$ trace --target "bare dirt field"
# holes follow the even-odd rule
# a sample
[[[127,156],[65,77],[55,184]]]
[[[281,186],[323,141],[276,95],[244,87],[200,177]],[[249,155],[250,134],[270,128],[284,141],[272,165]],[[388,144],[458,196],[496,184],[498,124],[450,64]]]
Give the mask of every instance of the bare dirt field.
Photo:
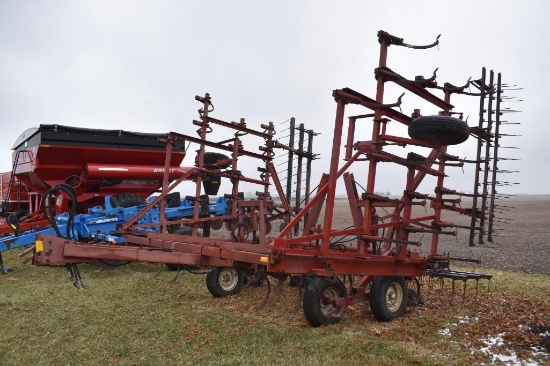
[[[534,273],[550,274],[550,195],[521,195],[500,200],[496,203],[505,207],[502,213],[496,213],[497,220],[502,221],[495,224],[494,241],[479,245],[476,234],[475,247],[469,247],[469,230],[459,229],[456,237],[445,235],[440,236],[439,254],[448,253],[453,257],[481,259],[480,267]],[[348,204],[346,199],[340,199],[336,201],[333,227],[341,228],[348,227],[352,222]],[[445,221],[463,225],[470,225],[470,217],[453,212],[445,211],[442,216]],[[426,234],[420,249],[425,253],[429,253],[431,236]],[[463,198],[462,207],[467,208],[471,207],[471,201]],[[418,214],[427,215],[424,208],[416,206]],[[427,208],[429,214],[431,209]]]

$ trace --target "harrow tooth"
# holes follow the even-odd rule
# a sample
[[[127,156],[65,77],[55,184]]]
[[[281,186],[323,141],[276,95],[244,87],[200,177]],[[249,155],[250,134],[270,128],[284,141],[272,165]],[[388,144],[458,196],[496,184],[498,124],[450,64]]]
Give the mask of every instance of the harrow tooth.
[[[264,298],[261,303],[257,305],[254,309],[257,310],[261,310],[264,308],[268,301],[271,293],[271,283],[268,276],[262,273],[261,276],[265,279],[266,285],[266,294]]]
[[[300,281],[297,285],[297,294],[296,303],[294,308],[290,315],[290,316],[295,317],[298,313],[303,302],[304,294],[304,289],[307,283],[306,277],[302,275],[301,277],[300,275]]]
[[[0,251],[0,274],[4,275],[7,274],[13,270],[11,267],[7,266],[5,266],[3,261],[2,254]]]
[[[80,289],[85,288],[84,283],[77,265],[77,264],[72,263],[74,264],[67,264],[65,265],[67,273],[68,278],[75,288]]]
[[[179,278],[181,278],[185,273],[185,269],[181,268],[181,269],[178,268],[177,272],[173,278],[168,282],[171,284],[175,284]]]
[[[162,271],[163,267],[163,265],[164,264],[161,263],[157,264],[157,268],[158,268],[156,272],[149,277],[151,279],[157,279]]]

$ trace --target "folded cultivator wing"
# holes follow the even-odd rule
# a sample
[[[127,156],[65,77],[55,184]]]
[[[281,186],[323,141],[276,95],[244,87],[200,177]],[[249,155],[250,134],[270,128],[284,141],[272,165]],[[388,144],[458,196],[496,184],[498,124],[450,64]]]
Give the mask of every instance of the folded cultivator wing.
[[[213,105],[209,94],[195,97],[201,106],[199,119],[193,121],[199,137],[172,132],[158,139],[166,146],[160,193],[124,217],[118,227],[124,246],[97,238],[84,242],[78,234],[56,235],[36,234],[33,261],[35,265],[90,263],[98,261],[140,261],[162,263],[193,271],[200,268],[208,268],[206,279],[208,289],[215,297],[238,293],[244,281],[269,281],[268,276],[282,282],[290,275],[297,286],[305,317],[314,327],[339,322],[348,304],[368,301],[375,317],[383,322],[403,315],[408,301],[421,298],[418,277],[427,276],[456,279],[490,279],[490,275],[485,276],[448,270],[450,257],[439,252],[440,235],[456,235],[456,230],[463,228],[484,232],[485,210],[460,208],[460,196],[488,199],[489,195],[476,191],[472,194],[459,192],[447,186],[448,171],[469,163],[480,164],[481,157],[471,161],[449,154],[447,146],[461,144],[472,136],[496,149],[495,134],[481,119],[479,128],[470,128],[450,100],[455,93],[482,98],[498,92],[500,86],[485,85],[485,70],[482,78],[459,88],[448,83],[438,87],[435,74],[427,79],[419,76],[410,81],[387,66],[389,46],[402,46],[414,49],[428,49],[438,45],[439,39],[427,46],[413,46],[381,30],[378,35],[380,46],[379,64],[375,71],[377,85],[375,98],[371,98],[349,88],[333,90],[336,109],[329,170],[321,176],[315,192],[310,192],[311,161],[317,157],[312,151],[312,138],[316,134],[291,120],[291,139],[287,145],[276,140],[274,123],[262,124],[259,130],[249,128],[243,118],[238,122],[228,122],[212,117]],[[395,102],[385,100],[385,86],[394,84],[419,97],[423,104],[440,113],[424,116],[418,108],[405,115],[401,110],[401,97]],[[403,181],[403,193],[395,198],[377,193],[376,184],[383,184],[378,167],[388,163],[401,167],[402,177],[395,175],[390,179]],[[174,215],[167,202],[174,189],[183,181],[195,181],[195,191],[185,198],[190,208],[185,215]],[[174,168],[170,159],[176,148],[190,142],[198,146],[195,164],[184,169]],[[335,201],[338,192],[346,192],[352,220],[347,228],[333,227]],[[274,161],[277,150],[289,156],[285,191],[284,179],[279,179]],[[472,216],[472,226],[458,225],[443,218],[444,210]],[[224,201],[213,208],[205,194],[217,195],[220,181],[231,183],[231,191],[221,197]],[[238,185],[242,182],[257,186],[256,198],[244,197]],[[219,142],[207,137],[213,131],[230,131],[234,137]],[[304,160],[306,165],[306,187],[303,201],[301,196],[302,168]],[[291,177],[297,176],[295,205],[291,201]],[[245,175],[243,167],[258,166],[258,176]],[[224,227],[228,230],[225,236],[212,236],[210,231]],[[434,181],[431,193],[421,192],[419,186]],[[367,172],[365,182],[358,182],[353,171]],[[92,177],[99,173],[96,165],[88,164],[88,174]],[[250,139],[260,142],[260,147],[252,149],[244,143]],[[480,94],[466,91],[471,83],[480,88]],[[279,232],[270,237],[275,222],[281,223]],[[298,171],[294,173],[293,156],[298,156]],[[296,130],[300,135],[297,148],[293,138]],[[143,219],[157,209],[155,218]],[[361,132],[366,126],[371,130],[366,136]],[[350,109],[364,112],[350,114]]]

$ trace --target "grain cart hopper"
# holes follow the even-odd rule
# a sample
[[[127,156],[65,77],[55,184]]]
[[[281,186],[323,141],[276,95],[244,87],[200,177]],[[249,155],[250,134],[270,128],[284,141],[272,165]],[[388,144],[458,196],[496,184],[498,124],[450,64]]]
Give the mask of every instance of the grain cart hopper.
[[[447,83],[439,87],[435,77],[408,79],[387,67],[388,49],[391,45],[417,49],[428,49],[438,45],[438,40],[427,46],[415,46],[404,43],[402,39],[380,31],[377,36],[380,47],[379,65],[375,70],[377,85],[374,99],[349,88],[335,89],[332,94],[336,103],[334,130],[328,173],[322,175],[315,194],[299,213],[294,213],[288,205],[273,163],[275,149],[284,148],[275,138],[274,124],[261,125],[261,130],[250,129],[245,122],[225,122],[210,115],[213,109],[210,95],[197,96],[196,100],[201,103],[200,118],[192,123],[199,127],[200,138],[172,132],[165,139],[167,155],[182,140],[199,145],[197,164],[176,181],[163,185],[162,193],[133,218],[123,225],[127,245],[122,247],[101,243],[85,243],[61,237],[37,235],[33,259],[34,265],[73,264],[98,259],[110,259],[148,261],[154,255],[155,261],[210,268],[206,277],[207,288],[215,297],[237,293],[242,285],[244,272],[283,280],[288,275],[301,276],[307,284],[298,291],[305,316],[311,325],[320,326],[340,321],[348,304],[368,301],[375,317],[384,322],[403,315],[409,297],[417,301],[420,291],[418,277],[436,274],[446,267],[450,258],[438,250],[440,235],[454,235],[461,226],[443,219],[442,211],[468,214],[468,210],[460,207],[460,199],[448,185],[449,167],[459,171],[466,161],[448,153],[448,146],[460,144],[474,134],[458,112],[450,101],[453,94],[468,95],[467,86],[457,87]],[[184,179],[194,178],[197,186],[196,197],[201,193],[201,180],[210,175],[230,178],[233,187],[229,212],[220,218],[199,217],[197,209],[192,218],[173,221],[193,227],[190,236],[173,235],[162,228],[168,224],[161,219],[160,233],[148,233],[138,230],[147,226],[136,222],[148,209],[159,202]],[[376,184],[382,183],[379,168],[381,164],[394,164],[402,171],[403,193],[398,199],[376,194]],[[405,115],[401,110],[401,97],[396,101],[385,101],[385,87],[390,85],[404,89],[418,98],[432,112],[424,117],[418,108]],[[344,186],[352,218],[347,228],[333,227],[334,205],[340,182]],[[226,239],[197,236],[197,224],[221,219],[232,229],[233,235]],[[204,149],[212,147],[231,153],[231,163],[218,172],[204,165]],[[259,185],[258,200],[244,200],[238,196],[238,186],[241,181]],[[259,178],[244,175],[239,168],[244,156],[260,162]],[[235,131],[235,137],[222,142],[209,140],[206,133],[219,128]],[[258,153],[246,148],[241,138],[243,134],[255,136],[263,142]],[[285,225],[275,237],[268,237],[267,224],[277,218],[284,218]],[[478,274],[446,271],[441,275],[460,280],[485,278]],[[270,187],[280,199],[280,213],[276,214],[271,210]],[[364,190],[352,171],[353,166],[367,172]],[[423,180],[434,188],[426,193],[419,190]],[[292,234],[301,219],[306,223],[297,235]],[[366,126],[371,130],[365,137],[359,133]],[[166,184],[169,165],[165,164],[164,175]],[[390,178],[395,181],[400,178],[397,173]]]
[[[133,132],[118,130],[105,130],[73,127],[58,125],[41,125],[37,128],[32,128],[24,132],[13,145],[13,175],[30,190],[42,196],[49,189],[61,183],[69,184],[77,193],[78,210],[85,212],[88,208],[103,204],[103,197],[116,195],[120,193],[130,193],[144,199],[162,187],[162,169],[168,160],[169,169],[178,170],[185,154],[183,141],[175,147],[169,157],[165,157],[164,144],[158,140],[166,135]],[[58,208],[62,212],[67,211],[68,205],[66,198],[59,201]]]

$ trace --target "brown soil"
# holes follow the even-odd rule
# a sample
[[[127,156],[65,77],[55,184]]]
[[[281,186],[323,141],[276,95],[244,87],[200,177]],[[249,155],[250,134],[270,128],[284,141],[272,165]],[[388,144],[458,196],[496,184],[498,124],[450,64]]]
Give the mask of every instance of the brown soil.
[[[453,242],[448,240],[443,240],[441,250],[449,251],[454,255],[474,257],[480,258],[484,267],[532,273],[541,273],[550,274],[550,196],[519,196],[503,200],[502,205],[514,207],[507,211],[496,213],[498,219],[503,219],[495,228],[494,243],[485,241],[484,245],[475,240],[476,246],[471,248],[468,244],[469,232],[464,230],[459,234],[458,241]]]
[[[473,247],[469,246],[470,231],[465,229],[458,229],[457,236],[440,235],[439,254],[448,253],[453,257],[481,259],[480,267],[523,272],[550,274],[550,195],[522,195],[497,201],[497,204],[506,206],[501,213],[496,213],[496,220],[494,229],[493,242],[488,242],[485,235],[483,244],[479,244],[478,234],[476,234]],[[346,199],[340,199],[336,201],[333,227],[344,228],[351,224],[350,210]],[[467,216],[445,211],[443,215],[443,220],[462,225],[470,225],[471,218]],[[420,240],[424,243],[420,248],[423,254],[428,254],[430,249],[431,235],[425,234]],[[471,207],[471,201],[463,198],[462,207],[467,208]],[[421,215],[426,215],[424,208],[416,206],[416,212]],[[429,214],[431,209],[427,208]]]

